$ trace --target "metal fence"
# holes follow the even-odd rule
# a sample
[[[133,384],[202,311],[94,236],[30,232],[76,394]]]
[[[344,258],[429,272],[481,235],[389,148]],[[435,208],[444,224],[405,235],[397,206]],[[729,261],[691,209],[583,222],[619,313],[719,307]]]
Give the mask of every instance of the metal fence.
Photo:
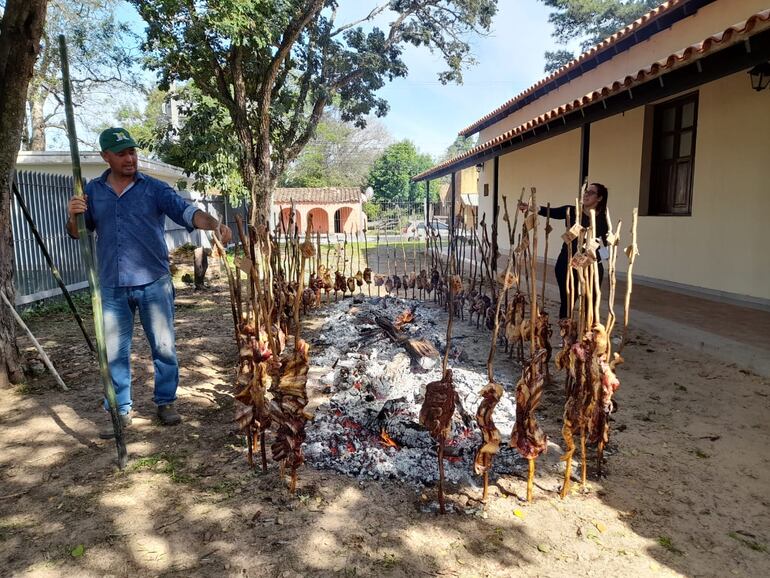
[[[17,187],[34,223],[63,279],[69,290],[74,291],[88,286],[87,275],[80,253],[79,244],[68,236],[65,229],[68,202],[73,194],[73,178],[68,176],[19,171],[15,177]],[[16,305],[27,304],[57,295],[61,293],[18,203],[14,195],[11,210],[11,221],[14,242]],[[246,217],[246,207],[234,207],[221,199],[207,199],[195,193],[181,190],[180,194],[202,209],[221,219],[225,217],[230,226],[234,228],[236,212]],[[166,240],[170,250],[187,243],[208,247],[208,240],[203,232],[195,230],[192,234],[182,227],[167,218],[166,223]]]
[[[425,231],[426,215],[426,206],[424,202],[391,202],[378,200],[371,202],[365,203],[363,207],[367,222],[367,230],[373,235],[408,235],[420,234]],[[451,205],[447,202],[436,202],[429,205],[429,220],[433,226],[444,228],[448,226]]]

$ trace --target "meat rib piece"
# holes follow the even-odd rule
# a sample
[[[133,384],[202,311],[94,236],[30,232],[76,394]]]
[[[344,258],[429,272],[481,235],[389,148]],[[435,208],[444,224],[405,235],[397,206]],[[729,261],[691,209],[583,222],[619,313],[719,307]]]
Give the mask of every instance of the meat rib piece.
[[[597,463],[600,470],[604,447],[609,439],[609,415],[612,410],[612,396],[620,384],[614,372],[613,366],[617,359],[612,362],[607,361],[608,339],[605,327],[598,323],[577,343],[569,349],[567,386],[566,390],[567,398],[565,406],[562,434],[567,448],[562,460],[566,461],[565,478],[561,493],[562,499],[569,491],[571,483],[571,460],[576,448],[573,436],[579,432],[581,441],[581,485],[585,484],[586,476],[586,441],[592,444],[597,444]]]
[[[271,414],[279,424],[275,441],[271,447],[273,458],[277,461],[283,461],[285,466],[291,467],[292,477],[290,491],[294,493],[296,486],[296,470],[304,461],[301,447],[305,437],[305,423],[311,416],[303,410],[308,402],[306,390],[307,375],[309,367],[308,351],[310,346],[304,341],[300,339],[296,348],[288,359],[282,360],[280,366],[275,368],[279,375],[274,399],[270,405]]]
[[[482,399],[476,414],[476,419],[482,435],[482,444],[477,453],[474,462],[474,470],[477,475],[483,475],[491,469],[494,457],[499,451],[501,440],[501,435],[493,420],[494,409],[502,397],[503,393],[502,385],[490,381],[480,392]]]
[[[515,447],[522,456],[527,459],[536,459],[539,455],[547,450],[547,437],[538,424],[535,414],[535,410],[539,403],[542,395],[543,385],[542,365],[546,352],[543,348],[536,353],[531,363],[524,368],[522,378],[518,381],[516,391],[516,419],[511,436],[510,447]]]
[[[248,436],[249,465],[254,466],[253,456],[257,439],[259,439],[262,451],[262,462],[263,470],[267,469],[266,458],[264,452],[264,441],[263,434],[270,425],[271,417],[266,404],[266,392],[270,384],[270,377],[267,371],[267,364],[271,357],[271,353],[266,342],[267,336],[263,333],[257,337],[254,326],[242,323],[240,328],[239,337],[240,344],[238,373],[236,378],[235,411],[234,420],[238,425],[239,430]]]
[[[428,383],[426,387],[425,398],[420,411],[419,422],[439,444],[450,437],[451,420],[454,413],[456,401],[456,393],[453,386],[451,369],[446,369],[441,380]]]

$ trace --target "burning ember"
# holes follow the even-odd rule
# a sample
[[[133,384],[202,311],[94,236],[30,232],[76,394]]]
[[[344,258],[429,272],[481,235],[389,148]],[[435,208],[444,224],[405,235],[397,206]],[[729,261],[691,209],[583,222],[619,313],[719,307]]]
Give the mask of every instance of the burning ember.
[[[380,434],[381,439],[385,446],[397,448],[399,447],[398,443],[393,440],[387,433],[383,427]]]
[[[321,374],[320,383],[309,383],[309,387],[319,387],[332,396],[316,410],[313,422],[308,424],[304,450],[307,463],[317,468],[330,469],[361,479],[394,479],[420,486],[434,483],[438,478],[435,443],[418,421],[427,383],[440,379],[440,365],[413,359],[404,348],[393,342],[375,322],[375,315],[395,320],[404,311],[411,311],[411,320],[400,327],[409,339],[427,341],[443,355],[447,314],[440,306],[384,296],[353,305],[349,301],[331,304],[322,311],[326,320],[314,344],[313,374]],[[474,456],[482,441],[474,416],[482,399],[478,395],[487,382],[483,358],[453,369],[453,381],[460,402],[451,424],[451,435],[445,449],[447,481],[458,483],[476,484],[472,471]],[[505,439],[512,428],[515,417],[512,380],[503,380],[502,386],[509,392],[496,407],[494,419]],[[525,470],[526,464],[504,441],[492,471],[497,474]]]

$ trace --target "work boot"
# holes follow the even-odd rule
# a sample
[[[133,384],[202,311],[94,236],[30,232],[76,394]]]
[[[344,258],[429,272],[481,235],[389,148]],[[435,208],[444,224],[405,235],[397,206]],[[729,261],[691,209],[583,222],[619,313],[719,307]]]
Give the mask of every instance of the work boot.
[[[114,428],[110,417],[108,424],[99,432],[99,437],[102,439],[112,439],[115,437]],[[132,422],[132,418],[130,414],[120,414],[120,419],[123,429],[128,428]]]
[[[163,426],[169,426],[178,425],[181,421],[181,417],[175,409],[173,403],[158,406],[157,414]]]

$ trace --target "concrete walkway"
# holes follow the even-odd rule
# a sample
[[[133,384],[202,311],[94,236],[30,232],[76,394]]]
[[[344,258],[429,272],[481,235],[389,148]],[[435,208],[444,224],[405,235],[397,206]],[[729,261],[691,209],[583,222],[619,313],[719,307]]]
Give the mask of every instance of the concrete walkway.
[[[635,280],[632,294],[629,326],[686,346],[704,354],[766,377],[770,377],[770,312],[758,309],[731,304],[708,298],[695,296],[645,285]],[[553,266],[549,264],[546,291],[547,298],[559,301],[558,289],[553,274]],[[625,283],[618,281],[615,313],[622,324]],[[605,293],[608,289],[606,275],[602,288]],[[504,262],[499,270],[504,270]]]

